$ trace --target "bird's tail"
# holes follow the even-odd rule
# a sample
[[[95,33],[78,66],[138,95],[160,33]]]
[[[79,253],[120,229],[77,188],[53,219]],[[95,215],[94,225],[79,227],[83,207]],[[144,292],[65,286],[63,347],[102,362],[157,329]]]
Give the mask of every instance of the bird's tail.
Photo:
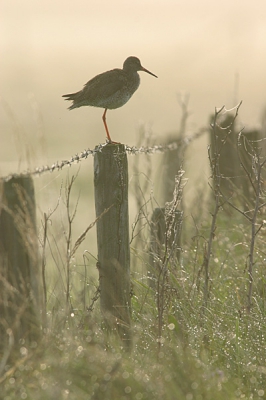
[[[65,100],[72,101],[73,101],[73,104],[67,109],[71,110],[75,108],[76,108],[75,101],[80,93],[81,92],[77,92],[77,93],[68,94],[61,96],[65,98]]]
[[[63,98],[64,96],[65,100],[73,100],[77,97],[75,96],[79,93],[74,93],[70,94],[66,94],[62,96]]]

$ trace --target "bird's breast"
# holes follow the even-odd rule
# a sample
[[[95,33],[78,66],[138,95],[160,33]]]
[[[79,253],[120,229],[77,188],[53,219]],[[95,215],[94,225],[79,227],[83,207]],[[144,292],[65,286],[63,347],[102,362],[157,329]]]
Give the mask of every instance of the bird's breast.
[[[112,95],[107,98],[105,98],[104,103],[102,106],[109,109],[115,109],[121,107],[125,104],[127,103],[134,93],[138,88],[140,84],[140,79],[139,74],[135,73],[130,75],[130,77],[123,78],[123,80],[117,89],[117,90],[114,91]]]

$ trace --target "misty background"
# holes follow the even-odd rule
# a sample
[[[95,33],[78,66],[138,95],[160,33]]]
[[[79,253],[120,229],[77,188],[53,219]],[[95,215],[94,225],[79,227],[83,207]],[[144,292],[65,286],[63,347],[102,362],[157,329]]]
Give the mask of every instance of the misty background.
[[[208,123],[210,115],[216,107],[225,105],[227,109],[233,107],[242,99],[239,120],[244,127],[253,127],[259,125],[265,104],[266,18],[266,4],[264,0],[248,1],[241,0],[217,2],[206,0],[200,1],[155,0],[71,1],[67,0],[63,2],[26,0],[22,2],[11,0],[0,0],[1,102],[1,144],[0,148],[1,174],[19,170],[28,153],[35,154],[37,164],[44,159],[49,163],[58,160],[65,159],[87,148],[92,148],[105,141],[105,131],[101,120],[103,109],[84,107],[70,112],[67,108],[70,104],[62,99],[61,95],[81,90],[86,82],[97,74],[117,67],[121,68],[125,59],[131,55],[139,57],[143,66],[158,76],[158,80],[140,71],[141,85],[130,101],[122,108],[107,112],[108,125],[112,139],[130,145],[136,145],[140,126],[144,124],[159,144],[168,133],[177,132],[181,116],[181,110],[177,100],[179,96],[189,95],[189,109],[191,113],[188,123],[188,134]]]

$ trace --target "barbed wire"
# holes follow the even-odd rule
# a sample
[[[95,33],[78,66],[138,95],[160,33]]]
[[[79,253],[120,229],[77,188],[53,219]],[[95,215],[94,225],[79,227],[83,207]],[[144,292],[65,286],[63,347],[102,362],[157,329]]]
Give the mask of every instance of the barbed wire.
[[[73,156],[68,160],[63,160],[59,162],[56,162],[49,166],[45,165],[31,170],[27,170],[21,173],[12,173],[8,175],[1,178],[2,180],[6,182],[13,178],[17,178],[25,176],[33,176],[40,175],[47,172],[52,172],[60,170],[66,166],[70,166],[73,164],[79,163],[90,156],[94,156],[97,152],[101,152],[103,148],[109,144],[108,142],[106,143],[97,145],[94,149],[88,149],[81,152]],[[138,155],[145,154],[150,155],[158,153],[162,153],[179,149],[180,147],[184,148],[190,143],[201,136],[208,131],[208,128],[202,128],[196,133],[186,137],[178,139],[170,143],[162,145],[142,146],[140,147],[124,145],[126,152],[130,155]]]
[[[128,154],[132,155],[145,154],[149,154],[151,155],[157,153],[162,153],[179,149],[180,147],[184,148],[185,147],[190,143],[201,136],[209,130],[209,128],[203,128],[198,132],[189,136],[180,138],[170,143],[162,145],[142,146],[138,148],[134,146],[132,147],[125,145],[125,149]]]

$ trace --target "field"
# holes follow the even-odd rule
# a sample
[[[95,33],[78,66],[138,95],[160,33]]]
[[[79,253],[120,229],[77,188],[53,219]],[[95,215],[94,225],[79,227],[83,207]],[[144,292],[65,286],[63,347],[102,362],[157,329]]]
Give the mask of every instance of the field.
[[[246,132],[237,126],[238,108],[229,113],[224,109],[216,110],[209,131],[204,133],[208,146],[203,154],[198,154],[196,137],[175,152],[164,152],[160,159],[160,167],[154,168],[151,163],[156,154],[133,156],[129,161],[130,188],[131,310],[131,347],[124,346],[115,328],[110,329],[103,320],[99,300],[96,241],[95,227],[86,221],[94,221],[93,189],[87,185],[83,171],[73,164],[64,180],[53,186],[57,195],[41,201],[42,192],[37,188],[46,186],[36,178],[38,235],[38,249],[43,276],[40,276],[42,300],[41,329],[16,341],[16,331],[28,314],[16,313],[17,325],[7,326],[5,318],[1,318],[1,336],[0,382],[3,400],[26,399],[113,400],[172,399],[197,400],[266,399],[266,356],[265,335],[266,325],[265,294],[266,287],[265,272],[265,168],[266,158],[264,132]],[[166,231],[163,243],[159,243],[159,253],[151,252],[150,237],[151,219],[154,209],[166,203]],[[200,164],[193,173],[195,179],[187,180],[186,170],[191,168],[192,159],[196,164],[200,156],[205,158],[204,167]],[[167,180],[172,174],[173,178],[168,191]],[[174,220],[178,210],[178,225]],[[54,173],[46,178],[50,182]],[[84,240],[79,240],[85,230]],[[154,146],[147,140],[147,147]],[[167,197],[169,190],[172,198]]]

